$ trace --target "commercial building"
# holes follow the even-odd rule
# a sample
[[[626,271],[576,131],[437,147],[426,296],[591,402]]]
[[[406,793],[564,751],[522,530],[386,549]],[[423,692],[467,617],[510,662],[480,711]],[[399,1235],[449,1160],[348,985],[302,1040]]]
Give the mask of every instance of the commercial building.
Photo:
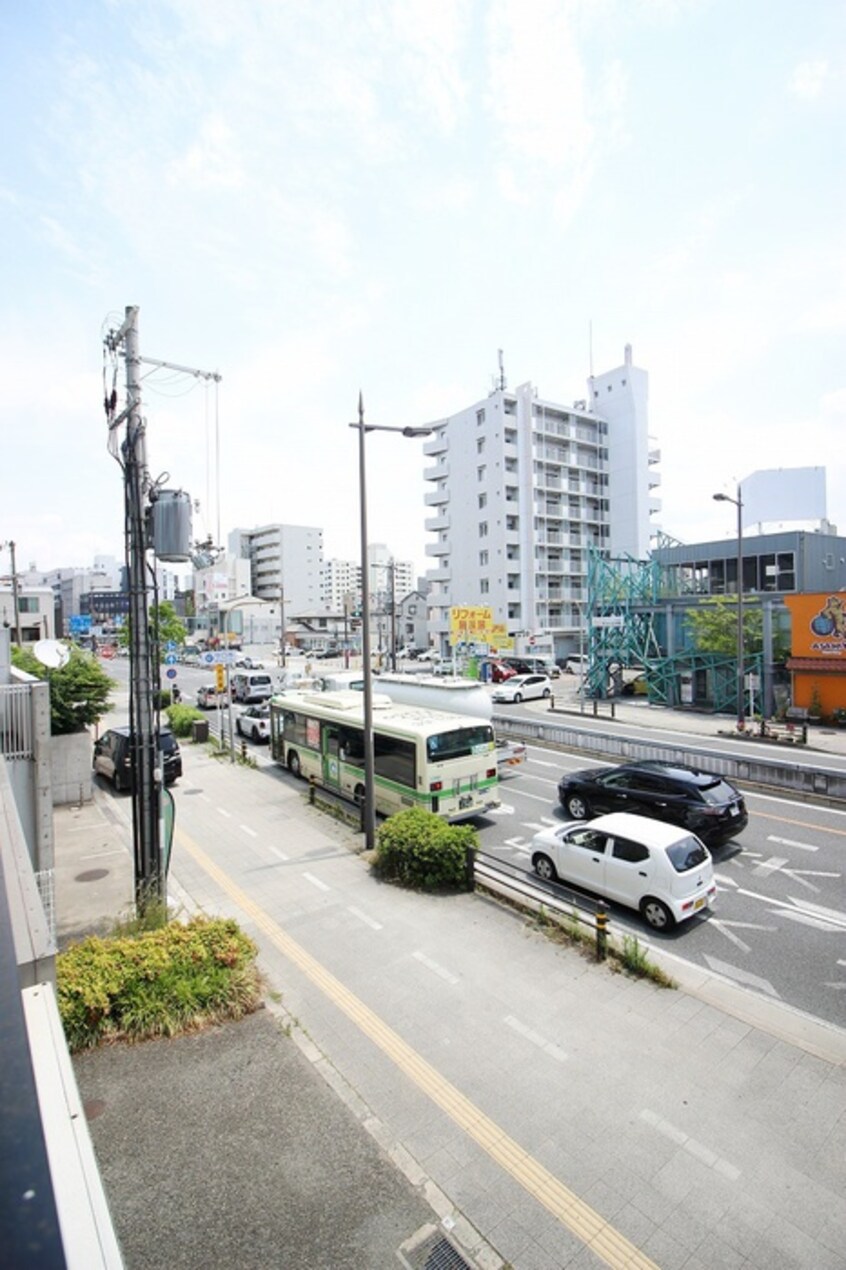
[[[249,559],[251,566],[250,594],[260,599],[278,602],[282,591],[286,613],[318,610],[321,604],[321,588],[323,568],[323,531],[319,528],[278,524],[272,524],[253,529],[235,529],[228,535],[228,549],[233,556]]]
[[[509,391],[503,378],[487,398],[431,425],[435,436],[424,444],[424,453],[435,461],[423,473],[433,487],[424,497],[432,513],[425,526],[435,537],[426,550],[436,563],[428,573],[431,637],[444,652],[448,645],[450,607],[466,605],[490,606],[493,623],[503,625],[509,637],[523,637],[557,656],[576,650],[586,595],[589,550],[644,559],[649,550],[652,514],[661,507],[653,492],[659,483],[654,469],[660,457],[648,440],[648,373],[634,366],[629,345],[622,366],[588,380],[588,398],[567,406],[541,399],[531,382]]]

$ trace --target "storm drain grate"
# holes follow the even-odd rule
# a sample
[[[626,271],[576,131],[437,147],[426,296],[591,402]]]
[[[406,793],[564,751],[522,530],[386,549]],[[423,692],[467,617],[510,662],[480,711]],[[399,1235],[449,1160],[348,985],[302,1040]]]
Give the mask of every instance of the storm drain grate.
[[[428,1225],[404,1245],[398,1254],[401,1264],[409,1270],[473,1270],[473,1266],[444,1235],[441,1230]]]

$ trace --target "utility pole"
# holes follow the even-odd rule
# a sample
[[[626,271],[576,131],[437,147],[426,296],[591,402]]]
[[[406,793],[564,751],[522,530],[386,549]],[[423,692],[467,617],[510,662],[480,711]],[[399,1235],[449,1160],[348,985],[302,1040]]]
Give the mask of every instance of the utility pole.
[[[283,669],[286,665],[286,640],[284,606],[285,602],[284,589],[284,581],[281,569],[281,558],[280,560],[280,584],[279,593],[280,615],[280,664]]]
[[[11,579],[16,643],[18,647],[22,648],[19,593],[16,564],[16,543],[11,540],[2,545],[9,547],[11,566]]]
[[[126,406],[120,416],[114,416],[115,394],[105,402],[110,434],[125,419],[127,432],[120,448],[124,478],[126,557],[130,599],[130,748],[133,780],[132,787],[133,837],[136,905],[140,916],[150,906],[165,902],[165,881],[162,865],[160,826],[162,766],[158,752],[158,723],[153,700],[158,681],[158,656],[150,641],[148,594],[151,576],[147,560],[147,526],[144,506],[150,483],[146,457],[146,427],[141,410],[141,388],[137,306],[127,306],[122,327],[106,335],[106,347],[115,355],[122,346],[126,372]]]
[[[389,561],[390,595],[390,660],[391,670],[395,673],[397,668],[396,653],[396,597],[395,574],[395,561],[392,556]]]

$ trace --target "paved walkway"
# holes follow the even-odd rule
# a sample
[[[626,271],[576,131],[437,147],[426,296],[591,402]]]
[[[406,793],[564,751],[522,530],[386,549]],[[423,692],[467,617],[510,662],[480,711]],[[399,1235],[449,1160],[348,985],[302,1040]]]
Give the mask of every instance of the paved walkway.
[[[301,788],[278,774],[215,762],[203,747],[185,746],[171,891],[178,904],[236,916],[260,945],[269,1008],[246,1022],[182,1040],[108,1049],[76,1059],[75,1068],[128,1267],[284,1267],[371,1270],[402,1264],[427,1265],[421,1249],[448,1238],[475,1266],[521,1270],[591,1266],[684,1268],[843,1267],[846,1231],[846,1034],[696,972],[675,992],[628,979],[554,944],[517,914],[481,896],[430,898],[377,883],[356,854],[357,836],[306,805]],[[127,799],[100,792],[92,806],[56,810],[57,912],[61,938],[110,921],[132,898]]]

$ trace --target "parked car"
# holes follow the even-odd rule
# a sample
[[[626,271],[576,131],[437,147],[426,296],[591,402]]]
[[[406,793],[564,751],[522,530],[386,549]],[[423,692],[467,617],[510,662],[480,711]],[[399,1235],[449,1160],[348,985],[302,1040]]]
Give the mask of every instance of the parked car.
[[[648,689],[647,679],[644,672],[639,672],[633,677],[624,681],[621,690],[621,696],[636,696],[647,695]]]
[[[343,650],[339,648],[329,646],[325,648],[317,650],[310,655],[317,659],[323,659],[338,658],[343,656]]]
[[[219,702],[222,703],[226,700],[226,695],[225,690],[218,692],[215,683],[208,683],[200,686],[197,691],[196,698],[196,704],[199,709],[207,709],[215,707]]]
[[[131,791],[133,784],[131,757],[131,731],[129,727],[117,727],[108,730],[94,743],[93,768],[96,773],[105,777],[111,781],[116,792]],[[174,783],[182,774],[182,760],[179,745],[169,727],[162,727],[159,734],[159,747],[163,755],[163,776],[165,784]]]
[[[583,820],[599,814],[624,811],[643,815],[679,825],[696,834],[709,845],[720,845],[741,832],[748,823],[748,815],[743,796],[730,782],[721,776],[678,763],[656,760],[645,760],[603,769],[589,769],[566,774],[560,779],[558,789],[560,803],[569,816],[576,820]]]
[[[495,687],[492,693],[492,701],[518,703],[524,700],[543,698],[548,698],[552,691],[552,685],[548,676],[537,674],[515,675]]]
[[[236,659],[234,663],[234,667],[252,670],[265,670],[264,663],[246,656]]]
[[[517,674],[546,674],[549,678],[558,677],[560,669],[556,663],[548,658],[531,655],[519,657],[509,655],[501,657],[501,663],[509,667]]]
[[[270,735],[270,705],[266,704],[250,706],[237,717],[235,727],[238,735],[262,742],[268,742]]]
[[[686,829],[626,813],[614,813],[583,823],[542,830],[532,840],[532,866],[539,877],[552,881],[560,879],[582,886],[591,892],[639,911],[652,928],[665,931],[709,907],[717,895],[711,855],[701,840]]]
[[[431,662],[438,663],[441,659],[439,651],[435,648],[429,648],[417,654],[416,660],[424,662]]]
[[[510,666],[498,661],[491,662],[491,681],[494,683],[501,683],[513,677],[517,672]]]

